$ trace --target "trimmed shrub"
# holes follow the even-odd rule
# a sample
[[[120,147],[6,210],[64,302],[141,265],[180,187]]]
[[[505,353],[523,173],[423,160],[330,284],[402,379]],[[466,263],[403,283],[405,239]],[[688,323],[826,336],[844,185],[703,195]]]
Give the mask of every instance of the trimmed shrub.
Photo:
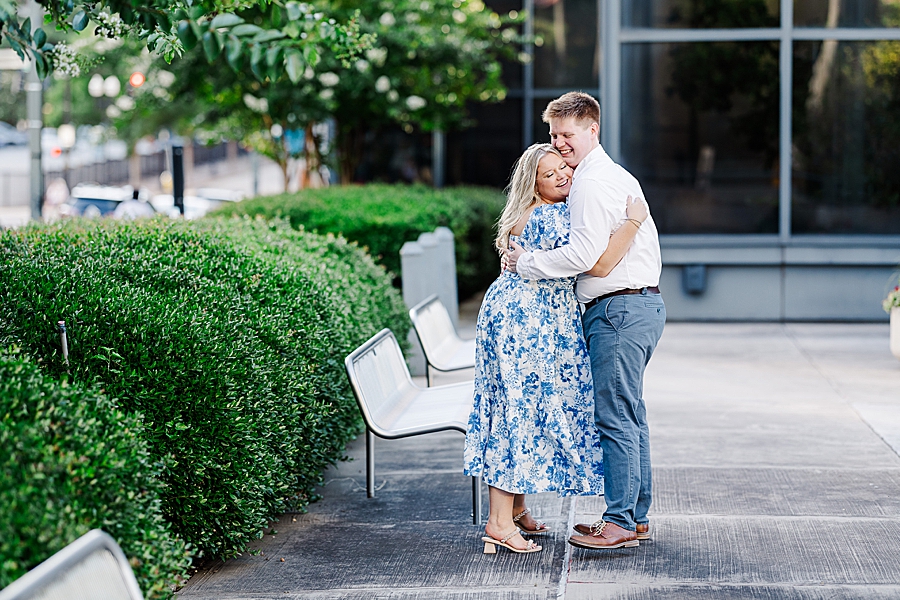
[[[499,259],[493,247],[495,224],[505,204],[505,196],[494,188],[456,187],[437,190],[424,186],[373,184],[362,186],[345,186],[303,190],[298,193],[256,198],[222,207],[217,214],[226,215],[241,214],[288,218],[292,226],[322,233],[340,234],[367,248],[377,261],[398,277],[401,273],[399,251],[404,242],[415,240],[420,233],[432,231],[439,226],[449,227],[455,234],[457,274],[459,294],[461,300],[487,288],[499,273]]]
[[[384,326],[404,334],[410,328],[403,303],[383,268],[346,240],[294,231],[284,222],[214,219],[195,222],[157,220],[128,222],[74,220],[51,226],[33,226],[0,234],[0,344],[15,344],[42,361],[52,375],[64,374],[55,322],[65,319],[69,334],[71,379],[99,383],[129,411],[143,412],[151,456],[164,460],[162,508],[174,531],[199,552],[227,558],[243,551],[273,517],[290,507],[304,507],[327,465],[341,457],[346,441],[358,433],[361,421],[344,372],[343,357]]]
[[[185,574],[190,562],[183,542],[172,534],[162,515],[160,497],[163,486],[159,478],[163,466],[153,460],[144,441],[140,415],[127,415],[98,390],[60,383],[42,374],[34,363],[16,354],[0,354],[0,533],[0,588],[5,586],[91,529],[101,528],[114,537],[128,557],[146,598],[171,597],[170,588]]]

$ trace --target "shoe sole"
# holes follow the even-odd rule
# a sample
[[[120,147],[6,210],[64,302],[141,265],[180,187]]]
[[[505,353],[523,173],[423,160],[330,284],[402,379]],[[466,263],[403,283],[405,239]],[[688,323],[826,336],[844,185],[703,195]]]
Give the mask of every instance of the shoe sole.
[[[647,541],[651,539],[651,535],[648,533],[643,533],[645,534],[637,533],[637,541]],[[590,532],[585,532],[580,530],[576,527],[573,526],[573,529],[581,535],[590,535]]]
[[[485,543],[483,553],[486,554],[496,554],[496,546],[501,546],[515,553],[522,554],[540,552],[543,547],[539,547],[531,549],[519,549],[498,540],[485,536],[480,539]]]
[[[532,535],[539,535],[551,533],[552,529],[548,527],[548,528],[537,530],[528,530],[521,527],[517,526],[521,533]]]
[[[570,538],[568,541],[569,544],[578,547],[588,549],[612,549],[636,547],[640,546],[638,540],[627,541],[614,545],[593,545],[582,543],[578,541],[574,541]]]

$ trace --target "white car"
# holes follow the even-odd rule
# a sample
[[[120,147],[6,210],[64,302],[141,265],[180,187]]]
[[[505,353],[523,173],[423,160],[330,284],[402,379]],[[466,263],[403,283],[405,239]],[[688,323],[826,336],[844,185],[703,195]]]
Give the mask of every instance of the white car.
[[[242,193],[224,189],[210,188],[198,188],[193,194],[184,196],[185,219],[192,219],[200,218],[221,205],[228,202],[237,202],[243,199],[244,195]],[[153,197],[150,202],[157,211],[172,217],[179,217],[181,212],[174,206],[174,200],[172,194],[162,194]]]

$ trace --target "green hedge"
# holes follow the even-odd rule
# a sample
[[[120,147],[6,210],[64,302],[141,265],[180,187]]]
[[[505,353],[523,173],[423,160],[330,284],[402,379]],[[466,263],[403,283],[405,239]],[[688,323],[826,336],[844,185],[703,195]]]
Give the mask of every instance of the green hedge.
[[[163,488],[160,477],[162,466],[150,458],[139,415],[125,415],[115,403],[97,390],[63,384],[42,374],[34,363],[16,354],[0,354],[0,535],[0,589],[91,529],[102,528],[114,537],[127,555],[147,598],[168,597],[170,588],[185,573],[190,562],[184,544],[170,532],[170,526],[163,520],[160,498]]]
[[[495,224],[504,206],[505,196],[496,189],[473,187],[456,187],[437,190],[423,186],[373,184],[362,186],[345,186],[303,190],[297,193],[252,199],[220,208],[218,214],[224,215],[243,214],[271,217],[286,216],[294,227],[302,226],[311,231],[339,234],[368,248],[371,254],[390,271],[399,276],[401,272],[399,251],[404,242],[415,240],[420,233],[434,230],[438,226],[448,226],[455,234],[457,272],[459,295],[462,300],[487,288],[499,273],[499,259],[493,247]]]
[[[341,457],[345,442],[359,431],[360,419],[344,372],[343,357],[384,326],[402,334],[409,326],[402,301],[383,268],[346,240],[294,231],[284,222],[212,219],[194,223],[160,220],[128,222],[74,220],[51,226],[34,226],[0,234],[0,345],[17,345],[43,362],[46,371],[55,376],[64,374],[55,322],[65,319],[69,333],[71,379],[98,383],[127,410],[143,413],[150,453],[155,460],[164,460],[162,508],[174,531],[198,552],[227,558],[243,551],[271,519],[290,506],[305,506],[326,465]]]

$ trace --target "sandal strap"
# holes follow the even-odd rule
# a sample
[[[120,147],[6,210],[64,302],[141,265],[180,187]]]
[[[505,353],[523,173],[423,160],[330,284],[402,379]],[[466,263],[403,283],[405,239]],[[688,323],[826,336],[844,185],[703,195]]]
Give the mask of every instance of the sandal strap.
[[[506,542],[512,538],[517,535],[519,535],[519,531],[517,527],[515,530],[514,530],[503,538],[500,541],[505,544]]]
[[[518,523],[523,517],[531,512],[529,508],[526,507],[522,512],[512,518],[515,523]]]

